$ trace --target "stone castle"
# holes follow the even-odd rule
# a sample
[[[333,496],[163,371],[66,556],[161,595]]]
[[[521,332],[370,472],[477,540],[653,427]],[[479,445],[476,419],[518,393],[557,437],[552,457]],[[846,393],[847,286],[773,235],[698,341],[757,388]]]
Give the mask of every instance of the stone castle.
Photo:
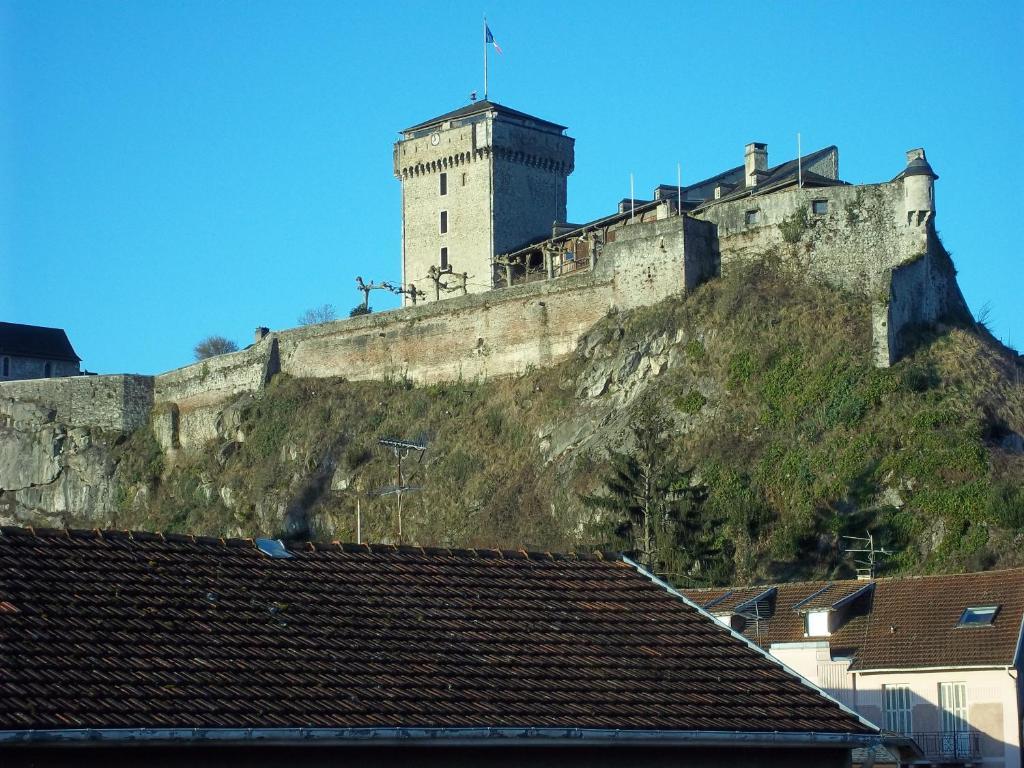
[[[889,182],[855,186],[839,180],[838,148],[830,147],[773,167],[765,144],[748,144],[741,165],[689,186],[660,185],[649,200],[623,200],[612,214],[587,224],[566,223],[566,181],[574,165],[574,142],[561,126],[484,100],[408,128],[394,147],[394,171],[402,186],[402,264],[404,307],[390,311],[278,332],[260,328],[252,346],[155,376],[109,375],[0,383],[0,421],[41,420],[74,427],[130,431],[150,420],[165,451],[201,445],[226,430],[225,405],[239,393],[257,393],[279,372],[298,377],[407,378],[420,383],[518,374],[531,366],[550,366],[571,355],[585,332],[609,312],[650,305],[693,289],[738,262],[772,253],[803,275],[871,298],[875,364],[888,366],[900,357],[903,330],[966,311],[952,265],[935,232],[934,174],[922,149],[908,151],[906,166]],[[0,476],[0,489],[13,487]]]

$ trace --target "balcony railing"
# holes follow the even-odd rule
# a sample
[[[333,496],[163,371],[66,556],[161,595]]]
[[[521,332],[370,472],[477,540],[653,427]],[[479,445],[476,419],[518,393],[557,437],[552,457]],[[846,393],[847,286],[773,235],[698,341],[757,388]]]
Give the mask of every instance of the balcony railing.
[[[968,762],[977,760],[981,757],[979,732],[975,731],[948,731],[946,732],[913,732],[911,736],[924,753],[926,759],[935,762]]]

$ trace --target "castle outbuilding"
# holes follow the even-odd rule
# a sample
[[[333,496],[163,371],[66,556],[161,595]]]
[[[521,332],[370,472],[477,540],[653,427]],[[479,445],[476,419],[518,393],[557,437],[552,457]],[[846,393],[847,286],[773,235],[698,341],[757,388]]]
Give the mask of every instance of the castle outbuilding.
[[[463,292],[479,292],[491,289],[492,257],[550,236],[553,222],[566,219],[567,178],[574,168],[574,140],[564,134],[566,127],[484,100],[406,128],[394,148],[394,174],[402,183],[402,284],[425,294],[414,298],[430,301],[445,297],[428,275],[448,271],[465,276]],[[406,294],[405,303],[414,303],[413,294]],[[453,278],[448,281],[453,288],[458,281]]]
[[[0,322],[0,381],[76,376],[80,374],[80,360],[63,329],[6,322]]]

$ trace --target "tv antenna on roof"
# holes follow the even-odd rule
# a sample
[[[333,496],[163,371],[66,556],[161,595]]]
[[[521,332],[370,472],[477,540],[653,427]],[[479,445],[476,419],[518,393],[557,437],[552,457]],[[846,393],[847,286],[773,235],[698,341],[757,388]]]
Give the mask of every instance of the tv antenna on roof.
[[[402,461],[413,452],[417,452],[417,463],[421,462],[427,445],[423,443],[393,438],[382,438],[378,440],[378,444],[392,450],[396,459],[396,484],[382,487],[374,491],[372,495],[379,496],[395,495],[397,499],[397,509],[398,541],[402,542],[402,494],[420,490],[420,486],[405,485],[402,469]]]
[[[867,532],[867,538],[861,537],[844,536],[840,538],[856,542],[867,543],[867,549],[847,549],[846,552],[853,555],[866,555],[866,558],[853,558],[858,580],[870,580],[875,578],[877,564],[876,560],[877,556],[890,556],[894,552],[880,548],[875,548],[872,532]]]

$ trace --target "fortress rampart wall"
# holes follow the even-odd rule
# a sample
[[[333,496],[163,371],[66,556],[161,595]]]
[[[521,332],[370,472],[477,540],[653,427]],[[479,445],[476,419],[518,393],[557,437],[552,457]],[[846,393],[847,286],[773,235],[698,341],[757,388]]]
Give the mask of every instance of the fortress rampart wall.
[[[671,218],[623,227],[606,247],[593,269],[552,280],[532,283],[333,322],[276,332],[240,352],[218,356],[155,376],[108,376],[24,381],[0,384],[0,397],[31,401],[56,411],[56,419],[65,424],[129,431],[145,423],[152,414],[154,431],[165,449],[190,448],[217,436],[222,404],[240,394],[259,392],[277,371],[298,377],[342,377],[354,380],[404,377],[420,383],[514,375],[532,366],[550,366],[570,356],[586,331],[609,312],[651,304],[695,286],[712,274],[716,264],[709,256],[714,226],[688,217]]]
[[[126,376],[82,377],[1,383],[0,397],[34,401],[56,410],[60,422],[129,431],[153,416],[156,435],[165,449],[196,446],[217,436],[223,403],[239,394],[259,392],[278,370],[296,377],[343,377],[351,380],[405,378],[421,383],[513,375],[533,366],[550,366],[570,356],[587,330],[609,312],[654,304],[668,297],[689,290],[741,260],[776,252],[786,264],[811,278],[871,297],[877,365],[889,365],[899,357],[903,328],[933,321],[964,307],[953,269],[930,220],[919,224],[906,215],[903,182],[885,184],[785,190],[713,205],[694,218],[675,216],[620,228],[589,270],[551,280],[530,283],[333,322],[273,333],[243,351],[213,358],[154,377]],[[815,213],[812,202],[827,201],[827,211]],[[746,215],[757,209],[756,222]]]
[[[866,295],[886,291],[886,271],[920,256],[927,248],[926,234],[921,227],[906,225],[903,183],[893,182],[884,184],[790,189],[713,205],[699,215],[716,224],[723,270],[727,271],[731,262],[775,251],[790,265],[811,279]],[[818,215],[812,212],[813,201],[827,201],[827,212]],[[758,218],[755,224],[747,224],[748,213],[755,211]]]
[[[689,234],[691,245],[699,248],[711,235],[712,229],[706,222],[676,218],[624,227],[603,252],[594,269],[548,281],[537,282],[331,323],[279,332],[280,371],[298,377],[343,376],[350,379],[405,377],[420,383],[518,374],[530,366],[549,366],[571,355],[584,332],[610,311],[651,304],[698,284],[703,275],[690,274],[710,267],[699,253],[686,258],[684,231]]]
[[[52,412],[54,420],[62,424],[124,432],[129,432],[146,423],[153,404],[153,376],[119,374],[99,376],[80,376],[0,382],[0,399],[32,403]]]
[[[875,364],[885,367],[894,363],[903,354],[905,330],[948,317],[970,317],[956,282],[954,269],[935,232],[933,221],[908,216],[905,183],[896,181],[883,184],[792,189],[715,204],[701,213],[701,217],[716,224],[722,269],[726,274],[732,264],[769,253],[776,253],[786,265],[809,279],[864,295],[871,299]],[[827,211],[814,213],[814,201],[825,201]],[[750,224],[749,214],[756,211],[757,221]]]

